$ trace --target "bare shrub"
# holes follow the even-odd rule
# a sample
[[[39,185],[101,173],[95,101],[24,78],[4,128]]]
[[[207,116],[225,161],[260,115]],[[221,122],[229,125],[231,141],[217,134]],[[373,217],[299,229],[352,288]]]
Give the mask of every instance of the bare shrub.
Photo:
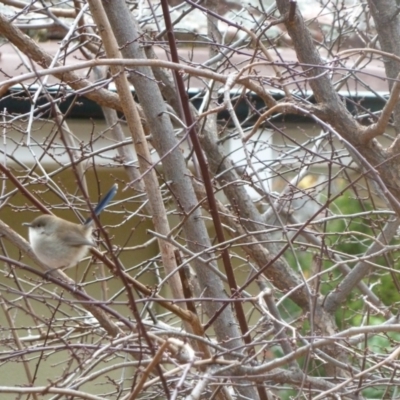
[[[398,322],[399,282],[397,274],[400,183],[399,148],[400,115],[399,96],[400,24],[396,1],[298,3],[282,0],[268,6],[261,2],[243,6],[233,1],[133,2],[99,0],[26,3],[8,0],[1,3],[8,6],[0,16],[0,32],[3,36],[1,93],[3,104],[16,109],[1,109],[2,144],[1,241],[0,393],[6,398],[159,399],[396,398],[400,326]],[[87,217],[95,204],[114,182],[119,183],[119,194],[95,224],[96,249],[76,269],[49,271],[51,265],[42,265],[32,251],[20,223],[49,212],[77,223]],[[59,35],[59,42],[37,42],[47,35]],[[86,121],[73,119],[76,114],[87,115]],[[105,119],[95,119],[100,110]]]

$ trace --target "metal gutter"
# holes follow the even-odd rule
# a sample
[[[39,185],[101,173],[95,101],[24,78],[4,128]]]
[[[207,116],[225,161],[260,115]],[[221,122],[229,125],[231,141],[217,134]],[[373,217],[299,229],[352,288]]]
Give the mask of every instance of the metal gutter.
[[[65,86],[55,84],[50,88],[46,88],[47,92],[58,103],[59,107],[63,113],[68,113],[67,117],[75,119],[103,119],[103,114],[99,105],[83,96],[76,96],[73,91],[65,90]],[[388,92],[369,92],[365,91],[351,92],[339,92],[339,94],[345,102],[348,110],[359,119],[369,117],[373,114],[382,110],[388,96]],[[21,115],[28,114],[31,109],[31,100],[38,89],[37,85],[24,86],[16,85],[9,88],[8,90],[0,100],[0,110],[7,109],[8,114],[17,114]],[[231,90],[231,97],[235,106],[236,112],[240,121],[244,121],[249,115],[251,109],[250,105],[255,109],[259,111],[265,111],[264,104],[260,97],[253,93],[249,92],[246,94],[246,98],[241,97],[236,103],[235,98],[242,95],[242,90]],[[49,117],[50,106],[47,96],[43,95],[39,99],[36,105],[35,115],[45,118]],[[204,91],[200,89],[188,89],[188,95],[196,108],[199,108],[203,100]],[[294,115],[275,115],[273,121],[298,122],[307,120],[300,116]],[[294,96],[304,99],[314,103],[314,98],[311,92],[292,92]],[[284,93],[281,91],[273,90],[270,92],[277,101],[284,99]],[[220,120],[229,120],[229,115],[227,111],[223,111],[218,114]],[[224,94],[221,91],[221,103]],[[252,123],[250,119],[247,123]]]

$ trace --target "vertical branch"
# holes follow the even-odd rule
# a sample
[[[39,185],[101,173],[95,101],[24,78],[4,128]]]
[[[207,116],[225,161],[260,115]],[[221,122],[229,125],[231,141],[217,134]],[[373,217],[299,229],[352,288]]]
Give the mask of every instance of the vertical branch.
[[[156,230],[164,235],[168,235],[170,230],[156,174],[154,170],[150,152],[148,148],[147,141],[140,121],[140,117],[135,103],[133,99],[127,79],[123,68],[116,66],[111,66],[111,72],[115,77],[115,81],[123,110],[130,130],[138,157],[140,170],[142,174],[144,182],[151,208],[153,222]],[[102,6],[101,1],[92,1],[89,3],[93,15],[99,28],[106,52],[109,58],[122,58],[116,41]],[[164,240],[158,240],[164,267],[168,274],[176,270],[176,265],[172,246]],[[173,274],[170,281],[175,297],[179,299],[183,298],[182,290],[178,274]]]
[[[205,157],[199,142],[196,125],[192,115],[182,76],[179,72],[175,71],[174,72],[186,124],[189,128],[189,133],[199,165],[206,190],[210,211],[219,243],[225,243],[225,238],[218,211],[211,179]],[[171,51],[172,62],[179,64],[179,59],[173,30],[169,12],[167,0],[162,0],[161,3],[163,11],[169,44]],[[234,293],[238,287],[236,283],[236,279],[233,270],[228,250],[227,248],[222,248],[221,253],[231,292]],[[245,343],[250,344],[251,340],[248,334],[248,327],[241,302],[234,302],[234,306]]]
[[[207,316],[212,317],[226,302],[227,297],[221,278],[214,272],[216,264],[211,246],[209,236],[195,195],[191,178],[182,153],[178,148],[178,143],[162,96],[151,69],[147,67],[138,67],[130,74],[129,79],[135,87],[135,91],[148,121],[151,121],[153,144],[162,159],[163,170],[169,187],[182,221],[182,228],[188,249],[195,254],[204,254],[205,257],[195,257],[192,262],[201,291],[200,295],[214,300],[202,302]],[[141,36],[136,22],[128,10],[125,2],[121,0],[103,3],[122,52],[125,58],[145,58],[143,48],[140,44]],[[213,326],[216,336],[227,349],[234,349],[242,346],[241,336],[236,323],[232,323],[236,319],[230,307],[226,307],[215,321]],[[251,397],[256,393],[250,387],[247,394]],[[247,392],[247,387],[239,389]],[[227,357],[232,357],[228,351]]]

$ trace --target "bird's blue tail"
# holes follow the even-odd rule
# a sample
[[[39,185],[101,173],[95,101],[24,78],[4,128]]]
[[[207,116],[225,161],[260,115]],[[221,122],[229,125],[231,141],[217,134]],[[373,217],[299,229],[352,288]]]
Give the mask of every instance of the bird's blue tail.
[[[114,197],[117,192],[118,188],[118,184],[114,184],[104,197],[103,197],[95,208],[93,213],[97,216],[106,208],[109,203]],[[89,217],[84,223],[84,225],[90,224],[93,221],[92,217]]]

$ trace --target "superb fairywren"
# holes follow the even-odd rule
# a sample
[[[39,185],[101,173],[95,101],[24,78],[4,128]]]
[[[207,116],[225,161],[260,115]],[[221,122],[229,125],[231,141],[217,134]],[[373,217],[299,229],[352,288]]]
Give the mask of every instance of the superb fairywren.
[[[22,224],[29,227],[29,240],[33,250],[38,259],[52,269],[65,269],[75,266],[86,254],[89,247],[94,247],[95,244],[92,238],[93,222],[91,216],[86,220],[83,225],[70,222],[52,215],[41,215],[31,222]],[[119,186],[115,183],[109,191],[94,209],[94,213],[97,217],[101,212],[109,203],[115,195]]]

